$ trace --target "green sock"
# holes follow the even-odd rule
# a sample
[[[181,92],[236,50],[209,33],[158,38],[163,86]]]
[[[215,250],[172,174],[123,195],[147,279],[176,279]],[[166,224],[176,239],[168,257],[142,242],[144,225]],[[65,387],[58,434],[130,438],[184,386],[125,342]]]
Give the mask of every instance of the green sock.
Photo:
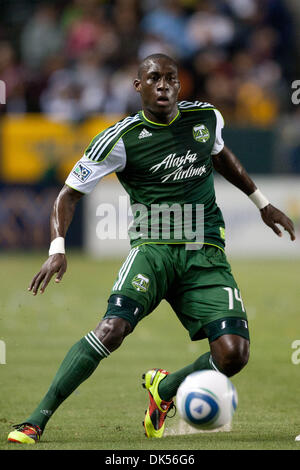
[[[49,389],[45,396],[34,411],[25,422],[37,425],[43,430],[52,415],[59,406],[79,385],[91,375],[98,365],[101,359],[107,357],[110,353],[92,331],[82,339],[73,345],[65,357],[53,380]]]
[[[207,352],[201,356],[193,363],[177,371],[166,376],[160,383],[158,388],[158,392],[162,400],[169,401],[176,395],[177,390],[179,386],[186,377],[190,374],[196,371],[207,369],[212,369],[216,370],[216,368],[212,362],[211,353]]]

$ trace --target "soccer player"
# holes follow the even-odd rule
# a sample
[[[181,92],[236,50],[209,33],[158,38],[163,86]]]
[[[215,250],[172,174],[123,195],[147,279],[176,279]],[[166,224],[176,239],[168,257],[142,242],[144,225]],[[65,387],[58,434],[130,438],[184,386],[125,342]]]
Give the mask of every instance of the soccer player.
[[[51,216],[51,242],[48,258],[31,282],[29,289],[34,295],[44,291],[55,273],[55,281],[60,283],[67,267],[64,240],[75,211],[76,204],[83,195],[90,193],[102,177],[114,171],[130,197],[135,219],[129,230],[131,249],[112,288],[106,313],[98,325],[72,346],[63,361],[48,391],[35,410],[9,434],[8,441],[33,444],[39,440],[49,419],[65,399],[94,372],[99,363],[119,347],[124,339],[146,315],[150,314],[163,298],[168,301],[193,341],[207,338],[210,350],[182,369],[171,373],[161,368],[148,371],[143,376],[150,401],[144,420],[146,437],[162,438],[167,413],[173,406],[173,399],[180,384],[188,374],[198,370],[215,369],[230,377],[237,373],[246,365],[249,355],[249,335],[247,318],[241,295],[224,252],[225,240],[224,220],[216,203],[213,179],[213,168],[250,198],[260,211],[261,219],[279,236],[283,236],[278,223],[289,233],[291,240],[295,240],[294,228],[290,219],[271,204],[256,186],[234,154],[225,146],[222,138],[223,118],[219,111],[207,103],[178,101],[180,86],[176,62],[166,55],[156,54],[148,57],[141,62],[134,84],[135,90],[141,95],[142,111],[123,119],[96,136],[69,175],[54,204]],[[204,209],[204,219],[199,218],[200,208]],[[167,213],[169,230],[165,230]]]

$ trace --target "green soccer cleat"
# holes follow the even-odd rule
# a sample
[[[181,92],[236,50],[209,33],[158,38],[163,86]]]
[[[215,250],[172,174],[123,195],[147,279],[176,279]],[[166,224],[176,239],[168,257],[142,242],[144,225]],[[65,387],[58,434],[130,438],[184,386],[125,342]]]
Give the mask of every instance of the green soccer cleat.
[[[166,370],[160,369],[152,369],[145,373],[142,377],[146,381],[141,385],[148,390],[150,401],[148,409],[146,410],[145,417],[143,424],[145,429],[145,433],[148,438],[154,437],[160,439],[163,435],[165,427],[165,419],[169,411],[175,406],[172,400],[168,402],[161,399],[158,393],[158,387],[160,382],[169,374]]]
[[[8,442],[11,442],[23,444],[27,444],[31,445],[37,443],[40,439],[42,432],[39,426],[28,423],[22,423],[14,426],[16,429],[8,434]]]

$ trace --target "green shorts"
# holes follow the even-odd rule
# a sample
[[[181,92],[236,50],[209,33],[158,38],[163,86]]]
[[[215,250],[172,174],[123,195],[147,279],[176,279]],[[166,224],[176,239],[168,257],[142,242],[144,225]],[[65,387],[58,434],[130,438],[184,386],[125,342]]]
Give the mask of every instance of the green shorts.
[[[183,326],[187,329],[192,340],[207,338],[211,341],[224,334],[237,334],[249,340],[249,336],[247,318],[241,295],[232,273],[224,251],[212,245],[205,245],[200,249],[189,250],[184,244],[146,244],[132,249],[120,270],[111,292],[105,317],[120,317],[126,319],[134,328],[140,320],[152,312],[163,299],[167,300],[175,312]]]

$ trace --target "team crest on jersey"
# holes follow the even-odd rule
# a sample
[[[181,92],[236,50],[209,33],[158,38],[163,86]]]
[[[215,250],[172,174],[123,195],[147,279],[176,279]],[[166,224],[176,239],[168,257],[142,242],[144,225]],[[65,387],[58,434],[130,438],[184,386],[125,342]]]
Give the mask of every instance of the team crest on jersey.
[[[210,135],[209,131],[205,125],[201,124],[198,124],[193,127],[193,135],[194,139],[198,142],[204,143],[207,142],[210,137]]]
[[[82,163],[78,163],[74,169],[73,171],[73,175],[77,177],[81,182],[85,182],[88,178],[92,172],[91,171],[88,167],[84,166]]]
[[[137,274],[132,280],[132,284],[135,289],[140,292],[147,292],[149,285],[150,281],[149,278],[142,274]]]

